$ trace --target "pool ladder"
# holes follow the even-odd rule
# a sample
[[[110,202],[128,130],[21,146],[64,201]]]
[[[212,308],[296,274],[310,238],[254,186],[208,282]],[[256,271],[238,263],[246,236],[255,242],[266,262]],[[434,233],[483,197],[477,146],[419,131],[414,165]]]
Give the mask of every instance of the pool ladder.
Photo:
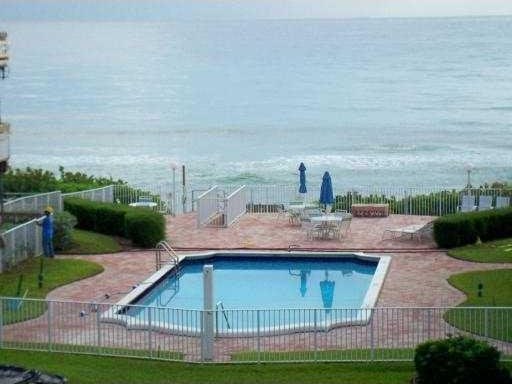
[[[226,322],[227,328],[227,329],[231,329],[227,314],[222,301],[218,301],[215,308],[216,310],[215,316],[216,330],[216,335],[218,335],[219,331],[219,311],[221,312]]]
[[[174,267],[175,274],[178,275],[179,269],[179,257],[170,245],[165,241],[160,241],[155,248],[155,262],[157,272],[164,265],[169,264]],[[165,255],[165,259],[163,259],[163,255]]]

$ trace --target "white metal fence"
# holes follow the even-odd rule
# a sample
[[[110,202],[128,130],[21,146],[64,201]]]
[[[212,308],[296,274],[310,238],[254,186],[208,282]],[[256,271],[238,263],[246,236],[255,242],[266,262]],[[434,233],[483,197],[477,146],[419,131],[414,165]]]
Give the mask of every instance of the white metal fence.
[[[198,196],[197,201],[197,226],[207,225],[220,214],[223,212],[224,207],[219,205],[223,203],[223,197],[219,195],[221,193],[216,185]]]
[[[225,203],[226,226],[230,225],[234,222],[240,217],[246,213],[248,204],[247,199],[247,188],[245,185],[240,187],[227,196]]]
[[[394,214],[399,214],[433,216],[439,216],[457,212],[461,203],[462,195],[469,194],[475,197],[475,204],[479,205],[480,196],[491,196],[494,204],[497,196],[512,196],[512,190],[492,189],[471,189],[432,187],[416,187],[412,188],[394,187],[382,187],[338,188],[334,187],[335,205],[336,209],[351,211],[352,204],[380,204],[384,203],[389,204],[389,213]],[[247,185],[247,211],[254,213],[267,213],[276,212],[279,207],[295,201],[303,201],[307,204],[318,204],[320,192],[320,187],[308,187],[308,193],[304,195],[298,194],[298,186],[290,185]],[[195,196],[204,189],[199,187],[191,189],[193,201],[196,201]],[[235,186],[218,186],[224,190],[233,190]],[[192,209],[196,208],[193,203]]]
[[[17,226],[0,234],[0,238],[2,242],[2,246],[0,249],[0,273],[9,268],[30,257],[38,256],[42,254],[42,234],[41,229],[36,223],[37,219],[34,219]]]
[[[38,213],[42,213],[47,206],[51,206],[56,212],[60,212],[62,209],[62,205],[61,192],[55,190],[54,192],[44,193],[27,196],[8,201],[4,205],[4,211],[7,213],[27,213],[31,214]]]
[[[126,356],[170,360],[226,362],[360,361],[411,360],[415,346],[425,341],[445,338],[460,334],[469,335],[486,341],[500,350],[505,360],[512,360],[512,308],[491,307],[487,308],[396,308],[340,309],[219,310],[213,311],[187,310],[133,305],[125,306],[87,302],[72,302],[30,299],[0,298],[0,347],[7,348]],[[358,320],[340,326],[325,327],[325,319],[332,318]],[[216,322],[212,336],[205,333],[208,321]]]
[[[62,198],[69,197],[76,197],[93,201],[110,203],[114,202],[114,185],[107,186],[78,192],[68,193],[62,194]]]
[[[484,188],[467,189],[458,187],[449,188],[436,186],[428,187],[370,187],[344,188],[333,186],[336,199],[335,208],[350,211],[352,204],[365,203],[388,203],[390,214],[400,214],[434,216],[438,216],[456,212],[461,204],[462,195],[469,193],[475,197],[476,206],[480,196],[492,196],[494,204],[497,196],[507,196],[512,197],[512,190]],[[173,187],[172,183],[156,184],[116,185],[114,191],[115,199],[125,204],[136,202],[142,196],[151,196],[154,202],[159,202],[168,207],[168,213],[180,214],[197,210],[198,197],[213,187],[209,185],[188,185],[184,190],[181,185]],[[298,185],[270,185],[246,185],[247,211],[253,213],[269,213],[276,212],[279,207],[298,200],[304,201],[308,204],[317,204],[320,193],[320,186],[308,186],[308,193],[304,195],[298,194]],[[240,187],[240,185],[217,185],[227,196]]]

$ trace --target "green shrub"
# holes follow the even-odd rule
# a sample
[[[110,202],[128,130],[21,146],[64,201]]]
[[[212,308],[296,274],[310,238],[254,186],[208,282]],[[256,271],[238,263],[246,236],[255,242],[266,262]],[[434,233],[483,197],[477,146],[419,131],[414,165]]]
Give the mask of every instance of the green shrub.
[[[64,209],[76,216],[78,222],[77,227],[81,229],[97,232],[109,235],[123,236],[132,240],[133,244],[144,247],[153,247],[161,240],[165,238],[165,221],[163,216],[156,212],[142,208],[134,208],[122,205],[116,204],[95,202],[78,198],[66,198],[64,201]]]
[[[512,382],[508,370],[500,365],[500,352],[485,342],[466,337],[455,337],[443,340],[425,342],[416,348],[414,360],[418,382],[422,384],[479,384],[483,383],[508,384]]]
[[[475,243],[479,237],[483,241],[488,241],[512,236],[512,208],[477,212],[461,213],[449,215],[436,219],[434,223],[434,238],[439,247],[446,248],[450,248],[462,246]]]
[[[73,172],[65,171],[63,167],[59,167],[59,174],[57,177],[52,171],[28,167],[24,169],[9,169],[4,176],[4,187],[5,191],[13,193],[39,193],[56,191],[58,190],[64,193],[75,192],[84,190],[97,188],[114,184],[126,184],[121,180],[114,180],[111,178],[91,176],[80,172]]]
[[[125,236],[125,222],[126,208],[124,209],[120,207],[113,204],[95,204],[96,222],[95,231],[100,233],[117,236]]]
[[[64,210],[69,212],[74,215],[77,219],[77,227],[81,229],[92,231],[96,231],[96,212],[97,204],[91,201],[83,199],[73,197],[64,199]]]
[[[72,237],[73,229],[77,223],[76,217],[69,213],[64,211],[65,212],[56,213],[54,217],[54,235],[53,242],[55,250],[64,250],[70,248],[72,244]]]
[[[165,221],[163,216],[150,211],[144,211],[141,209],[133,209],[125,215],[126,232],[126,236],[132,240],[134,244],[144,247],[154,247],[157,243],[165,238]]]

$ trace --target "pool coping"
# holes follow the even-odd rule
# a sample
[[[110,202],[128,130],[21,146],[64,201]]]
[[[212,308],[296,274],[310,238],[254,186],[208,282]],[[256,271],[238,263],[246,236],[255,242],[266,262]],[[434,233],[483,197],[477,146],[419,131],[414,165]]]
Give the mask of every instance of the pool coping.
[[[332,322],[325,321],[313,326],[309,323],[289,324],[276,327],[269,327],[256,330],[250,329],[234,332],[217,332],[216,336],[252,336],[259,334],[277,333],[282,334],[312,330],[327,331],[337,327],[351,325],[366,325],[370,321],[372,313],[371,309],[375,307],[391,262],[391,255],[366,254],[362,252],[319,252],[304,251],[232,250],[216,250],[191,254],[179,255],[179,263],[186,259],[197,260],[206,259],[221,255],[225,256],[262,257],[303,257],[320,256],[326,258],[353,258],[365,261],[378,261],[376,269],[360,308],[346,308],[340,309],[334,308],[330,311],[357,311],[360,315],[344,321]],[[163,332],[176,333],[187,336],[196,336],[201,334],[201,330],[197,328],[185,327],[174,324],[154,322],[150,323],[142,321],[121,313],[126,307],[138,307],[134,302],[175,267],[175,265],[165,265],[142,282],[109,309],[101,314],[101,322],[123,325],[128,329],[152,329]],[[201,314],[203,309],[191,310],[185,310]],[[300,309],[302,310],[325,310],[325,308],[311,309]],[[251,309],[242,309],[247,312]],[[177,308],[168,310],[181,310]],[[140,307],[151,308],[146,306]],[[285,308],[291,310],[295,309]]]

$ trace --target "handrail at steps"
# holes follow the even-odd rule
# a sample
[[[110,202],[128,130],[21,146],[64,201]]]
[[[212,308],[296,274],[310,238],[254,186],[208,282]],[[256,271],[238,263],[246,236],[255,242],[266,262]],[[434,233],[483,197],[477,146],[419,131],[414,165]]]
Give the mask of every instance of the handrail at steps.
[[[227,328],[227,329],[231,329],[227,314],[222,301],[218,301],[216,304],[215,308],[216,312],[215,314],[216,318],[216,334],[218,334],[219,330],[219,323],[218,318],[219,308],[226,322]]]
[[[162,258],[162,251],[166,253],[168,257],[168,261],[172,263],[173,265],[177,266],[179,263],[179,257],[172,247],[165,241],[160,241],[155,248],[156,254],[155,252],[156,260],[156,270],[159,270],[162,266],[163,263]]]

